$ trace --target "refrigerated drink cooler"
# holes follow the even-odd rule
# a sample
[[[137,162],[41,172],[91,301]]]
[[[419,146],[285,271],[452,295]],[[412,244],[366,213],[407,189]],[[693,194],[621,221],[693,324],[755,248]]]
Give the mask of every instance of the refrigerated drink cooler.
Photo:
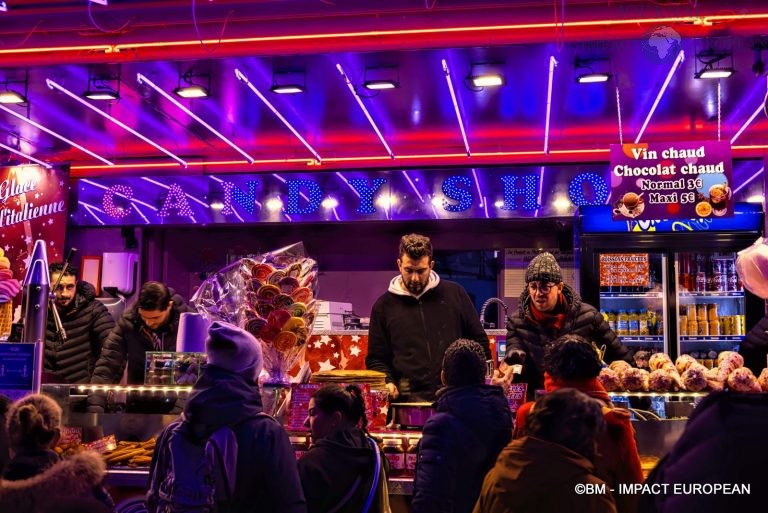
[[[689,354],[708,367],[716,365],[717,352],[737,349],[746,332],[764,316],[764,302],[743,289],[735,269],[736,252],[750,246],[763,232],[763,212],[758,204],[736,203],[734,217],[701,220],[653,221],[612,221],[610,208],[606,206],[583,206],[578,213],[576,243],[582,298],[600,310],[624,344],[642,357],[658,351],[666,352],[674,359],[681,354]]]

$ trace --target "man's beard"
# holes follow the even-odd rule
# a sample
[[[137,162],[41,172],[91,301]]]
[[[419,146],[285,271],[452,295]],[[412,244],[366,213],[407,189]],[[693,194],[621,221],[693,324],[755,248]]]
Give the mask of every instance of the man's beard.
[[[418,295],[422,293],[426,287],[426,284],[424,284],[420,282],[409,282],[405,284],[408,290],[408,291],[415,295]]]

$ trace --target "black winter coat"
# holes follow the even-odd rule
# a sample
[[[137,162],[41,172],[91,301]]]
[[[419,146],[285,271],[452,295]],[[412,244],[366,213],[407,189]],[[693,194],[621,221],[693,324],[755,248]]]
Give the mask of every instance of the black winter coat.
[[[474,385],[464,387],[448,387],[438,392],[437,413],[428,419],[423,430],[423,435],[419,445],[412,506],[412,513],[471,513],[479,495],[485,474],[492,468],[500,451],[512,440],[512,420],[507,400],[500,386]]]
[[[749,368],[757,376],[759,376],[763,368],[767,367],[766,358],[768,354],[768,316],[764,316],[748,333],[740,345],[739,352],[744,359],[744,366]]]
[[[101,354],[102,348],[115,323],[108,310],[102,303],[96,300],[95,288],[89,282],[77,281],[73,308],[67,311],[59,311],[62,324],[67,336],[66,342],[61,343],[56,332],[53,314],[49,311],[47,320],[44,356],[44,370],[54,374],[64,383],[89,383],[97,360]]]
[[[328,438],[319,440],[298,462],[299,473],[309,513],[326,513],[339,504],[351,489],[357,478],[361,478],[352,495],[337,513],[360,513],[371,490],[374,476],[375,454],[363,432],[356,428],[336,432]],[[378,499],[382,490],[378,489],[368,513],[381,513],[381,506]],[[382,467],[380,476],[384,473],[385,457],[382,452]],[[377,487],[381,486],[381,478]]]
[[[712,392],[698,404],[689,418],[684,431],[672,449],[659,463],[646,480],[646,484],[668,484],[668,493],[640,494],[639,512],[645,513],[718,512],[763,511],[768,501],[768,473],[765,468],[768,457],[768,445],[765,441],[765,435],[768,431],[768,394],[760,394],[724,392]],[[749,493],[741,492],[697,492],[690,487],[694,484],[749,485]]]
[[[162,347],[158,349],[154,347],[153,342],[140,330],[145,325],[139,314],[136,306],[123,314],[104,344],[101,355],[96,364],[91,382],[95,384],[116,384],[121,380],[126,363],[128,367],[127,384],[144,384],[145,355],[146,351],[175,351],[180,313],[196,311],[185,302],[183,298],[170,288],[172,304],[169,321],[154,332],[161,341]]]
[[[562,290],[568,305],[565,321],[559,331],[541,325],[532,320],[530,293],[525,289],[520,298],[520,307],[517,315],[508,319],[507,334],[507,363],[513,363],[510,358],[510,352],[515,349],[524,351],[526,355],[520,382],[528,383],[528,398],[532,399],[536,390],[544,388],[543,367],[544,351],[547,345],[561,336],[568,334],[576,334],[596,343],[598,347],[605,345],[606,349],[603,359],[607,364],[618,359],[633,363],[629,349],[622,344],[601,314],[591,305],[583,303],[579,294],[566,284]]]
[[[285,431],[277,421],[268,416],[257,416],[262,410],[262,400],[258,386],[254,381],[245,379],[242,375],[208,364],[191,392],[184,409],[184,417],[191,423],[192,431],[201,436],[208,436],[222,426],[231,426],[238,443],[237,464],[235,488],[230,511],[241,512],[306,513],[306,506],[296,465],[295,454]],[[158,438],[156,454],[167,440],[167,427]],[[150,479],[158,470],[154,456],[150,468]],[[147,500],[150,507],[155,499],[150,493]]]
[[[436,390],[441,386],[440,375],[443,356],[448,346],[458,338],[473,339],[482,345],[489,360],[490,354],[488,337],[479,321],[478,315],[466,291],[457,283],[442,279],[435,287],[427,291],[418,299],[410,295],[399,295],[388,291],[378,299],[372,308],[366,360],[366,368],[386,373],[386,382],[394,382],[403,394],[416,394],[426,399],[434,399]]]

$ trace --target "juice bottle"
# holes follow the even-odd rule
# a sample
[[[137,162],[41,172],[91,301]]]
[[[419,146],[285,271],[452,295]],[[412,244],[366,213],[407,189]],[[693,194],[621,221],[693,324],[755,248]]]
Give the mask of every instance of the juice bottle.
[[[617,327],[616,332],[618,336],[629,336],[629,317],[624,309],[619,310],[617,318]]]
[[[382,451],[389,462],[390,468],[390,476],[395,477],[400,477],[405,473],[406,457],[403,449],[401,440],[397,438],[385,438],[383,444],[384,446]]]
[[[631,310],[628,317],[629,333],[630,336],[640,336],[640,321],[639,316],[636,310]]]
[[[639,316],[639,336],[647,336],[651,334],[651,321],[649,317],[648,312],[640,311]]]
[[[615,312],[611,311],[608,312],[607,321],[609,326],[612,331],[616,332],[617,328],[616,316]]]

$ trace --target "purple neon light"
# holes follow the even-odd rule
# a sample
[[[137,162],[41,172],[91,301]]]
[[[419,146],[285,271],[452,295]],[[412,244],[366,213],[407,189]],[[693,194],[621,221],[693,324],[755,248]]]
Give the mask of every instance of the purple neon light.
[[[141,179],[148,182],[158,186],[166,189],[170,189],[170,186],[157,181],[151,179],[147,177],[141,177]],[[206,202],[201,200],[192,195],[185,193],[185,196],[196,202],[206,208],[208,208],[211,206]]]
[[[347,86],[374,130],[385,148],[389,156],[393,159],[396,158],[380,131],[373,119],[355,90],[354,86],[344,71],[340,64],[336,64],[337,70],[339,71]]]
[[[345,182],[344,183],[358,196],[359,199],[361,197],[360,193],[353,187],[349,184],[348,180],[339,172],[334,173]]]
[[[549,67],[548,87],[547,92],[546,117],[545,124],[544,149],[545,154],[549,154],[549,133],[551,110],[551,104],[554,72],[554,70],[558,63],[554,56],[550,56]]]
[[[469,144],[458,104],[457,97],[451,80],[450,73],[446,60],[442,58],[442,66],[451,97],[457,119],[467,154],[468,158],[471,155]]]
[[[670,82],[674,74],[684,59],[684,52],[682,49],[678,55],[673,64],[646,118],[634,142],[636,144],[639,142],[646,128]]]
[[[116,192],[116,195],[125,199],[132,203],[137,203],[153,210],[153,211],[157,211],[157,208],[147,203],[141,201],[134,198],[129,198],[122,194]],[[92,181],[87,179],[80,179],[79,182],[87,184],[105,190],[109,190],[110,188],[101,184]]]
[[[421,202],[424,203],[424,200],[422,196],[419,192],[415,184],[411,179],[405,170],[401,172],[411,186]]]
[[[89,150],[65,137],[14,111],[0,104],[0,109],[16,118],[26,122],[33,126],[66,143],[95,158],[100,161],[110,166],[114,166],[114,163]]]
[[[471,171],[478,193],[478,197],[480,201],[479,207],[483,207],[483,199],[484,197],[480,187],[478,178],[476,173],[476,169],[472,167]]]
[[[321,162],[322,160],[320,156],[314,149],[299,133],[291,124],[250,81],[239,69],[235,69],[235,74],[238,80],[245,84],[283,123],[302,143],[314,156],[317,161]]]
[[[761,103],[749,118],[745,122],[731,139],[730,143],[732,146],[737,139],[763,110],[764,106],[762,102]]]
[[[541,166],[540,169],[539,186],[538,190],[537,203],[539,206],[534,213],[534,217],[538,217],[539,211],[541,207],[542,194],[543,190],[544,172],[544,166]]]
[[[123,123],[109,114],[99,109],[72,92],[50,79],[46,79],[46,83],[50,89],[56,89],[107,119],[159,150],[178,162],[184,167],[188,167],[188,163],[182,159],[161,146],[133,129]]]
[[[99,208],[79,200],[79,204],[83,206],[91,215],[93,217],[102,225],[105,225],[104,221],[103,221],[92,211],[95,210],[104,213],[104,211],[100,209]]]
[[[167,93],[141,73],[137,73],[137,79],[138,83],[148,85],[177,107],[201,124],[227,144],[243,156],[252,164],[256,160],[238,146],[198,116]]]
[[[232,211],[236,217],[241,221],[239,222],[245,222],[244,220],[237,211],[236,209],[232,208]],[[220,179],[219,178],[212,175],[209,177],[220,184],[224,184],[224,180]],[[262,207],[261,203],[257,201],[253,202],[260,208]]]
[[[138,206],[132,203],[133,208],[135,209],[140,216],[144,219],[145,223],[146,224],[150,224],[149,220],[148,219],[138,207]]]
[[[761,167],[759,171],[758,171],[750,177],[745,181],[740,184],[737,188],[733,190],[733,194],[737,193],[753,180],[764,173],[765,167]]]
[[[52,169],[53,166],[49,164],[35,158],[25,153],[15,149],[0,142],[0,148],[2,148],[35,163],[40,165],[48,169]]]

